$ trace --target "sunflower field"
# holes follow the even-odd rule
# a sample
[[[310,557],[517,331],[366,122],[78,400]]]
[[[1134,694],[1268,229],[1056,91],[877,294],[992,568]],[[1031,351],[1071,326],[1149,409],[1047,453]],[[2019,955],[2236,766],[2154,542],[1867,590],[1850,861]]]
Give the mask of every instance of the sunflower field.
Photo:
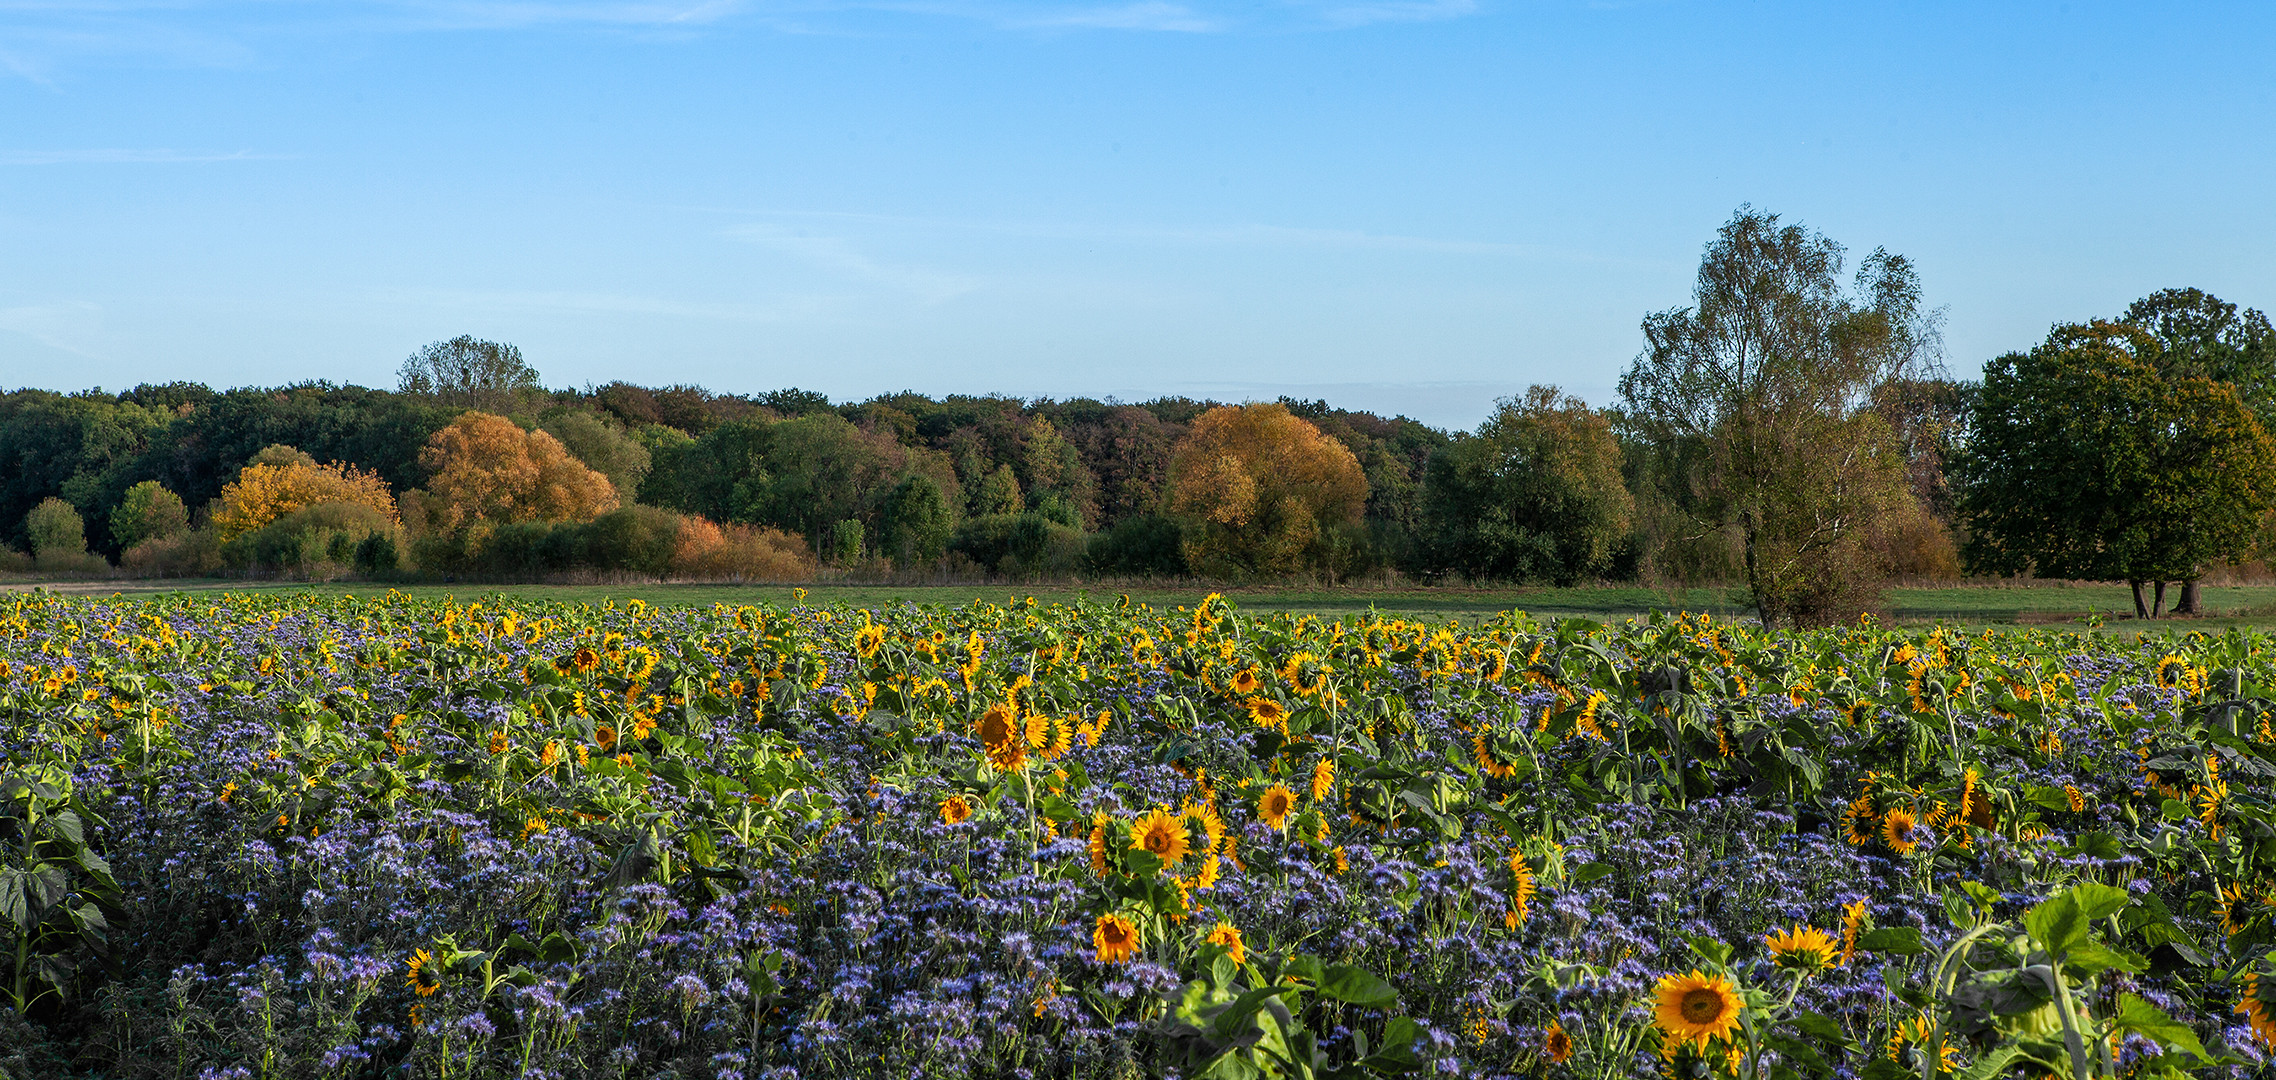
[[[1610,625],[1508,614],[1474,627],[1379,618],[1249,617],[1216,596],[1173,610],[1123,604],[740,608],[198,595],[102,600],[16,594],[0,603],[0,1068],[7,1078],[660,1077],[1313,1077],[2024,1078],[2276,1074],[2276,661],[2270,636],[1858,627],[1790,635],[1681,615]]]

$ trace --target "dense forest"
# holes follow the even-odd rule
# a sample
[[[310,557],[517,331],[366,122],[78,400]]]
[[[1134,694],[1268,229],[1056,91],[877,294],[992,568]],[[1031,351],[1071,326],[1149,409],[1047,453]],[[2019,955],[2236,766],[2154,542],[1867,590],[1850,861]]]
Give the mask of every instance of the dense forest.
[[[1867,611],[1890,578],[2022,574],[2134,582],[2141,615],[2158,614],[2167,582],[2182,583],[2178,609],[2194,608],[2194,583],[2211,569],[2261,558],[2276,496],[2276,338],[2266,317],[2191,288],[2160,291],[2112,317],[2056,326],[2042,344],[1988,362],[1981,383],[1946,376],[1938,323],[1907,260],[1876,249],[1845,286],[1840,244],[1746,207],[1708,245],[1692,304],[1650,314],[1615,403],[1598,409],[1547,386],[1499,402],[1479,429],[1459,433],[1312,400],[1233,404],[1168,397],[1137,403],[898,393],[847,403],[793,388],[749,395],[621,383],[551,390],[514,346],[464,337],[429,345],[405,360],[393,391],[320,383],[220,390],[189,382],[70,394],[24,388],[0,396],[0,569],[61,573],[427,576],[525,580],[600,572],[751,581],[862,574],[899,579],[1184,576],[1242,580],[1577,582],[1634,579],[1745,584],[1765,621],[1811,624]]]

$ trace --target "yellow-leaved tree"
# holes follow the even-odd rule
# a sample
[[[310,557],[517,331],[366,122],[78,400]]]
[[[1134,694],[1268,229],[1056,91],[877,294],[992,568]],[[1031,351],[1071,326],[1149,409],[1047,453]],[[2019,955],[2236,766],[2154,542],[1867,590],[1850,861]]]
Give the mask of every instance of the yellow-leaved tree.
[[[221,491],[211,523],[217,537],[223,544],[305,507],[327,503],[349,503],[370,507],[392,522],[397,520],[397,503],[387,483],[376,474],[339,461],[321,465],[304,452],[280,444],[263,450]]]
[[[619,495],[607,477],[572,457],[560,441],[544,431],[526,431],[504,417],[470,410],[431,436],[420,454],[420,464],[431,472],[426,487],[405,496],[405,511],[418,531],[434,534],[457,534],[481,527],[523,522],[588,521],[618,507]]]
[[[1279,403],[1214,408],[1196,419],[1175,452],[1170,468],[1171,510],[1183,520],[1186,562],[1196,571],[1211,576],[1286,575],[1316,567],[1323,554],[1329,530],[1359,521],[1369,491],[1361,466],[1349,449]]]

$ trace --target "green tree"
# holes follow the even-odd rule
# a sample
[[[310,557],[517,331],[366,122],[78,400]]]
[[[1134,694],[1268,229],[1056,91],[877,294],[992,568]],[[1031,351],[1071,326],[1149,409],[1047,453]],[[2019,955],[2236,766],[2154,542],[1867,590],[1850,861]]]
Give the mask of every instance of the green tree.
[[[984,475],[977,486],[973,498],[972,512],[974,516],[1020,513],[1025,507],[1025,500],[1013,468],[1008,463],[999,465],[991,472]]]
[[[2168,366],[2158,339],[2137,325],[2098,321],[2058,327],[2030,353],[2004,355],[1988,364],[1975,405],[1972,442],[1958,462],[1966,483],[1961,508],[1970,533],[1963,552],[1975,572],[2126,581],[2132,586],[2137,616],[2158,616],[2166,581],[2194,579],[2208,562],[2244,557],[2276,495],[2276,444],[2233,384]],[[2155,601],[2144,603],[2143,583],[2156,583]]]
[[[129,488],[110,517],[110,530],[121,551],[147,539],[165,539],[187,531],[189,524],[187,508],[179,496],[152,480],[145,480]]]
[[[2236,306],[2195,288],[2164,289],[2129,305],[2121,321],[2146,329],[2158,342],[2162,368],[2173,374],[2200,376],[2233,385],[2246,405],[2256,413],[2264,429],[2276,430],[2276,332],[2265,313],[2251,308],[2240,312]],[[2194,614],[2200,611],[2197,576],[2186,577],[2176,612]]]
[[[571,455],[588,467],[606,476],[619,494],[620,503],[630,505],[652,466],[652,453],[640,440],[611,421],[585,409],[561,409],[548,414],[538,425],[539,429],[553,435]]]
[[[1504,399],[1474,436],[1459,438],[1433,457],[1424,482],[1430,568],[1482,578],[1568,585],[1606,573],[1631,524],[1634,505],[1621,473],[1622,455],[1607,418],[1552,386],[1534,386],[1521,398]]]
[[[27,516],[25,527],[32,553],[43,568],[73,566],[83,560],[87,553],[83,518],[71,504],[60,498],[50,497],[40,502]]]
[[[1873,533],[1890,516],[1905,510],[1904,465],[1893,434],[1869,406],[1877,387],[1933,366],[1938,336],[1935,316],[1921,309],[1919,278],[1907,260],[1878,249],[1861,263],[1851,292],[1840,287],[1845,252],[1840,243],[1743,206],[1709,244],[1700,267],[1692,305],[1651,314],[1642,323],[1647,345],[1620,380],[1627,425],[1641,437],[1649,459],[1641,474],[1698,533],[1733,532],[1754,604],[1766,625],[1821,623],[1849,617],[1877,601],[1883,576],[1869,549]]]
[[[938,483],[922,473],[914,473],[903,478],[887,499],[882,517],[883,553],[905,564],[928,563],[938,559],[944,554],[954,529],[954,518]]]
[[[408,357],[399,370],[399,392],[427,398],[452,407],[496,413],[510,413],[526,392],[541,390],[539,373],[526,362],[517,346],[464,336],[432,343]]]

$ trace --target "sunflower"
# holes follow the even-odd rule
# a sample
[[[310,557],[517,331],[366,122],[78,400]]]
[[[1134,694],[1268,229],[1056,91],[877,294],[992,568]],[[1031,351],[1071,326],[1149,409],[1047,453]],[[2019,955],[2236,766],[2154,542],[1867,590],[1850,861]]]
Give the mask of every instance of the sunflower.
[[[1845,906],[1843,910],[1843,923],[1842,946],[1838,962],[1845,966],[1856,952],[1858,937],[1869,914],[1868,901],[1859,900]]]
[[[1324,800],[1332,793],[1335,776],[1335,764],[1332,758],[1324,758],[1316,764],[1310,787],[1311,798],[1316,802]]]
[[[1088,838],[1088,852],[1094,872],[1101,876],[1105,875],[1110,868],[1107,856],[1106,831],[1105,815],[1102,811],[1094,820],[1093,828]]]
[[[590,672],[598,666],[600,659],[597,653],[589,647],[580,647],[569,659],[569,666],[575,671],[581,674]]]
[[[1875,839],[1874,821],[1875,817],[1870,796],[1861,795],[1844,808],[1843,817],[1848,842],[1861,847]]]
[[[488,742],[488,749],[491,754],[496,755],[505,753],[510,747],[510,741],[503,731],[492,732]]]
[[[1285,721],[1287,714],[1286,708],[1278,702],[1269,698],[1255,697],[1248,700],[1244,703],[1251,719],[1260,727],[1274,727]]]
[[[613,726],[602,724],[595,729],[594,742],[603,752],[607,752],[615,748],[618,738],[618,733]]]
[[[1210,803],[1188,800],[1181,809],[1178,816],[1189,825],[1199,825],[1206,836],[1210,849],[1215,849],[1223,840],[1226,830],[1222,817]]]
[[[1908,856],[1916,850],[1922,839],[1917,819],[1911,810],[1900,808],[1889,811],[1883,822],[1882,837],[1885,843],[1898,854]]]
[[[1562,1027],[1560,1022],[1553,1021],[1543,1032],[1541,1053],[1552,1064],[1561,1064],[1572,1058],[1574,1047],[1571,1037]]]
[[[1500,762],[1488,748],[1485,734],[1481,733],[1473,737],[1473,745],[1474,757],[1481,770],[1494,779],[1505,778],[1514,774],[1514,767]]]
[[[858,654],[864,659],[872,658],[882,646],[885,636],[884,628],[871,623],[855,634],[854,647]]]
[[[1677,1043],[1691,1043],[1703,1049],[1711,1038],[1728,1038],[1739,1023],[1741,1002],[1733,983],[1724,976],[1709,977],[1695,969],[1687,975],[1670,974],[1661,978],[1655,988],[1655,1024]]]
[[[428,951],[420,948],[407,959],[407,982],[413,992],[422,997],[432,996],[442,988],[442,980]]]
[[[1158,857],[1165,866],[1175,866],[1191,851],[1187,830],[1181,819],[1158,808],[1140,818],[1133,826],[1131,849],[1144,850]]]
[[[1510,895],[1510,907],[1505,916],[1505,926],[1512,931],[1525,922],[1529,914],[1530,902],[1536,892],[1535,876],[1528,860],[1522,851],[1513,850],[1509,857],[1509,865],[1515,882]]]
[[[1237,965],[1245,964],[1245,943],[1240,930],[1228,922],[1219,921],[1204,939],[1205,943],[1223,947],[1226,955]]]
[[[1137,926],[1121,914],[1110,913],[1101,916],[1095,921],[1093,937],[1097,961],[1104,963],[1122,963],[1131,958],[1141,943],[1141,935]]]
[[[2257,972],[2245,976],[2242,994],[2235,1011],[2245,1016],[2247,1025],[2255,1037],[2266,1047],[2276,1050],[2276,1005],[2263,997],[2259,986],[2260,976]],[[2276,991],[2276,986],[2271,986],[2271,991]]]
[[[950,825],[959,824],[971,817],[973,809],[970,803],[961,795],[950,795],[942,800],[939,805],[939,813],[944,823]]]
[[[1233,692],[1244,697],[1254,695],[1261,685],[1261,680],[1255,668],[1244,668],[1231,678],[1229,685]]]
[[[1265,791],[1259,799],[1258,812],[1268,825],[1275,830],[1285,830],[1288,818],[1296,804],[1296,794],[1283,785],[1274,784]]]
[[[1828,934],[1813,927],[1797,924],[1787,929],[1776,929],[1766,937],[1765,941],[1779,967],[1808,973],[1832,968],[1840,949]]]
[[[989,707],[975,723],[975,732],[990,763],[1003,772],[1017,771],[1025,766],[1028,749],[1026,727],[1020,723],[1016,709],[1008,703],[997,703]]]

